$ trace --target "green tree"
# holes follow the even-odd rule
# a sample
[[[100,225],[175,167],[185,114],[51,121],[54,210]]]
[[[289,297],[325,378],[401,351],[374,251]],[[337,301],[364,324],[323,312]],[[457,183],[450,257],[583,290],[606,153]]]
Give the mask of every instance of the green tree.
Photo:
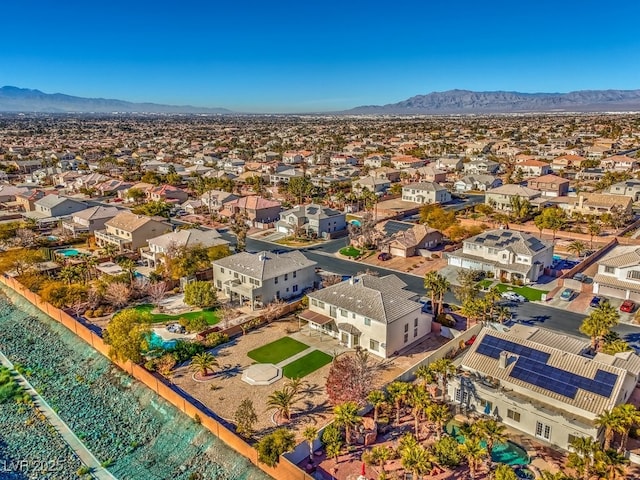
[[[313,185],[309,179],[305,176],[300,177],[294,177],[290,178],[289,182],[286,188],[287,192],[297,200],[298,200],[298,204],[303,204],[303,200],[310,195],[313,190]]]
[[[553,231],[553,240],[555,243],[557,231],[563,229],[567,225],[568,219],[565,211],[559,208],[545,208],[540,215],[544,219],[535,224],[539,229],[541,224],[546,228]]]
[[[630,461],[621,453],[614,450],[605,450],[603,451],[596,451],[594,457],[594,469],[598,474],[599,478],[609,480],[622,480],[627,478],[627,470],[626,466]]]
[[[619,321],[619,312],[608,302],[601,302],[583,321],[579,329],[583,333],[590,336],[591,340],[591,347],[594,351],[598,351],[601,347],[604,338]]]
[[[146,196],[145,192],[143,190],[134,187],[127,190],[126,197],[131,200],[136,204],[140,203]]]
[[[442,388],[443,398],[445,397],[447,391],[447,387],[448,379],[452,377],[456,372],[456,367],[450,359],[442,358],[444,359],[439,359],[430,364],[430,368],[437,376],[441,384]]]
[[[218,366],[218,362],[213,354],[207,352],[203,352],[194,356],[191,361],[190,368],[202,376],[206,377],[213,368]]]
[[[128,275],[130,284],[134,284],[133,283],[135,276],[135,272],[137,267],[136,263],[131,259],[125,257],[119,260],[118,264]]]
[[[283,389],[274,391],[267,399],[267,405],[270,410],[275,410],[278,416],[286,421],[291,420],[291,409],[296,400],[297,394],[293,389],[286,385]]]
[[[576,469],[577,473],[585,480],[589,479],[593,462],[594,453],[598,450],[598,445],[589,437],[580,437],[575,439],[571,442],[572,452],[570,452],[567,461],[567,466]]]
[[[380,478],[385,478],[386,476],[385,467],[386,463],[394,457],[394,452],[390,447],[383,445],[376,445],[363,455],[363,461],[368,464],[372,465],[376,465],[380,468],[381,472]]]
[[[476,473],[479,465],[487,455],[487,450],[481,444],[479,439],[471,438],[465,438],[464,442],[460,447],[460,452],[466,460],[468,465],[470,478],[475,480]]]
[[[438,465],[454,468],[460,465],[461,457],[457,440],[450,436],[445,436],[436,441],[433,446],[434,454]]]
[[[244,398],[240,403],[235,412],[234,417],[236,424],[236,429],[237,433],[246,438],[251,438],[254,432],[254,427],[258,419],[253,403],[249,398]]]
[[[478,433],[479,436],[485,440],[489,459],[490,459],[495,445],[498,444],[506,443],[507,439],[506,430],[505,426],[493,420],[480,420],[474,424],[474,427]]]
[[[420,421],[425,413],[428,413],[431,406],[431,398],[425,386],[421,384],[412,384],[407,398],[407,402],[412,408],[412,414],[414,417],[414,433],[416,438],[420,438]]]
[[[387,397],[384,391],[380,390],[374,390],[369,393],[367,397],[367,401],[371,404],[374,410],[373,419],[377,424],[379,411],[381,407],[387,403]]]
[[[386,389],[389,397],[394,404],[396,415],[396,424],[400,424],[400,416],[403,405],[405,403],[411,387],[409,383],[400,381],[394,381],[388,385]]]
[[[362,419],[358,414],[359,408],[356,402],[345,402],[345,403],[335,406],[333,411],[335,423],[345,429],[345,439],[348,446],[351,441],[351,429],[357,425]]]
[[[296,445],[294,433],[284,428],[280,428],[262,438],[256,445],[256,449],[258,452],[258,460],[263,463],[271,467],[273,467],[278,464],[281,455],[292,450]]]
[[[631,404],[619,404],[613,408],[613,413],[620,419],[616,429],[621,436],[619,452],[624,452],[626,449],[629,433],[632,427],[640,425],[640,412],[637,407]]]
[[[426,224],[430,227],[442,232],[446,230],[457,223],[456,215],[454,211],[449,211],[437,204],[425,204],[420,209],[420,218],[421,222]]]
[[[148,338],[151,332],[150,328],[151,318],[149,314],[139,312],[134,309],[125,309],[115,315],[108,324],[104,333],[104,340],[106,344],[110,346],[109,355],[113,358],[122,361],[130,360],[135,363],[140,363],[142,360],[142,352],[148,348]]]
[[[575,254],[577,257],[581,257],[587,249],[586,245],[581,241],[577,240],[575,240],[568,245],[567,248],[568,251]]]
[[[188,305],[203,308],[209,308],[214,307],[217,303],[217,295],[212,283],[208,281],[195,281],[186,284],[184,288],[184,302]]]
[[[309,426],[304,429],[303,434],[303,438],[307,441],[309,448],[309,461],[313,464],[314,443],[318,436],[318,429],[313,426]]]
[[[589,220],[587,228],[590,236],[590,248],[593,249],[593,237],[596,236],[600,235],[601,231],[601,227],[597,220],[595,220],[592,216]]]
[[[493,480],[519,480],[513,468],[510,465],[502,464],[495,468]]]
[[[440,439],[445,426],[449,421],[453,417],[448,406],[448,405],[440,403],[433,403],[426,408],[427,419],[435,425],[436,429],[436,438]]]
[[[156,201],[150,201],[140,205],[135,206],[131,209],[132,213],[140,215],[153,216],[158,216],[162,217],[169,218],[172,205],[162,200],[158,200]]]
[[[424,281],[424,286],[428,294],[430,294],[432,302],[433,315],[436,317],[440,312],[444,296],[449,290],[451,285],[446,278],[434,271],[425,274]]]
[[[414,479],[418,479],[430,472],[433,466],[431,462],[431,453],[419,443],[408,448],[404,449],[401,455],[401,463],[404,468],[412,472]]]

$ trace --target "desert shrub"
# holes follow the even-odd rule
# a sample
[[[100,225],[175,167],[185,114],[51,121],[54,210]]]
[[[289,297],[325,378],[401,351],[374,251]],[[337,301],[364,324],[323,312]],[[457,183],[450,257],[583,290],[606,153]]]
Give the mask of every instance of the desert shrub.
[[[217,332],[212,332],[206,336],[204,341],[205,345],[209,348],[213,348],[229,341],[228,335],[223,333]]]

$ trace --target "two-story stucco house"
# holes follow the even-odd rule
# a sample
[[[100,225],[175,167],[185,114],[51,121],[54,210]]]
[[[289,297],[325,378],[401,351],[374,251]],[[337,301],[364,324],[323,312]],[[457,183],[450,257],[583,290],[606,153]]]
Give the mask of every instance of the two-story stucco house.
[[[518,185],[512,184],[507,184],[499,187],[487,190],[485,198],[485,203],[491,206],[497,210],[511,211],[512,207],[512,198],[518,197],[522,200],[528,200],[530,201],[541,196],[541,192],[537,190],[532,189]]]
[[[618,195],[631,197],[634,202],[640,200],[640,180],[633,179],[629,179],[612,185],[609,189],[609,194],[614,195]]]
[[[498,187],[502,185],[502,181],[500,178],[489,175],[467,175],[454,182],[454,189],[458,192],[466,192],[474,190],[479,191],[485,191],[489,189]]]
[[[525,178],[538,177],[545,175],[551,174],[551,168],[549,164],[545,162],[539,160],[531,159],[526,159],[519,161],[515,164],[515,168],[516,172],[520,172]]]
[[[62,229],[74,237],[81,233],[92,233],[97,230],[101,230],[105,228],[105,223],[110,219],[116,216],[119,211],[116,207],[96,206],[74,213],[70,220],[64,220],[62,223]]]
[[[589,340],[569,336],[538,327],[515,325],[506,332],[501,332],[488,327],[483,328],[461,360],[460,373],[448,383],[448,397],[465,411],[497,419],[504,424],[562,449],[567,449],[575,438],[588,437],[599,440],[604,432],[594,422],[601,413],[628,401],[637,384],[640,371],[640,358],[633,352],[620,353],[613,356],[602,353],[590,354]]]
[[[369,192],[376,193],[381,193],[385,192],[390,188],[391,182],[387,178],[374,176],[365,176],[353,181],[352,185],[352,189],[354,193],[362,193],[366,188]]]
[[[462,248],[447,254],[448,264],[466,269],[479,270],[493,273],[496,278],[504,278],[508,280],[519,280],[525,283],[535,282],[544,273],[544,269],[551,266],[553,259],[553,244],[540,240],[533,235],[511,230],[491,230],[465,240]]]
[[[255,253],[243,252],[213,261],[213,279],[215,287],[218,291],[224,292],[233,301],[247,302],[254,308],[266,305],[277,299],[286,299],[298,297],[306,291],[319,286],[319,278],[316,271],[316,262],[309,260],[299,251],[292,251],[280,254],[265,252]]]
[[[197,246],[207,248],[222,245],[228,245],[229,242],[221,238],[220,234],[214,229],[200,230],[195,228],[169,232],[147,240],[148,247],[141,248],[141,257],[147,261],[149,267],[155,268],[160,264],[165,263],[167,255],[171,255],[172,251],[178,248],[185,248],[189,249]]]
[[[96,243],[100,248],[107,244],[111,244],[117,247],[120,252],[127,250],[132,251],[136,251],[146,245],[147,239],[156,237],[171,230],[171,226],[163,221],[143,215],[137,215],[127,211],[118,213],[115,217],[105,222],[105,230],[95,230]]]
[[[527,187],[534,190],[540,191],[542,196],[547,197],[567,196],[569,189],[570,181],[564,178],[552,174],[548,174],[535,178],[531,178],[527,183]]]
[[[480,159],[463,164],[463,170],[465,174],[471,174],[475,175],[480,174],[487,174],[494,175],[499,171],[500,167],[499,163],[491,160]]]
[[[338,339],[342,344],[351,348],[360,347],[382,358],[387,358],[419,341],[431,331],[432,316],[422,312],[422,305],[416,301],[418,295],[405,289],[406,284],[395,275],[380,277],[365,274],[308,294],[310,307],[299,316],[309,322],[309,328]]]
[[[640,303],[640,247],[636,246],[616,246],[614,249],[598,261],[598,270],[593,279],[593,293],[610,297],[633,300]]]
[[[276,223],[276,227],[279,232],[289,234],[294,233],[296,229],[301,229],[305,231],[307,235],[315,236],[323,238],[329,235],[339,232],[346,231],[347,226],[345,213],[317,204],[304,205],[298,206],[291,209],[284,211],[280,215],[280,220]]]
[[[34,202],[36,216],[40,218],[59,218],[69,216],[79,211],[84,210],[89,206],[85,203],[55,194],[49,194]]]
[[[268,199],[260,196],[250,195],[249,196],[241,197],[225,203],[223,209],[219,211],[219,215],[230,218],[236,215],[242,214],[246,215],[248,223],[254,225],[259,224],[268,224],[277,221],[282,207],[280,202]]]
[[[446,188],[439,184],[434,182],[421,182],[404,185],[402,189],[402,200],[421,204],[444,203],[451,201],[451,194]]]

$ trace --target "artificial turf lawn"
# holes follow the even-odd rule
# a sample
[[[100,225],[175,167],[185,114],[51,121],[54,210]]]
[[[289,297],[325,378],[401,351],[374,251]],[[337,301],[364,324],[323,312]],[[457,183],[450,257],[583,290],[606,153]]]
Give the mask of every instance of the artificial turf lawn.
[[[301,378],[315,371],[331,362],[333,358],[332,356],[318,350],[315,350],[310,353],[298,359],[283,367],[283,375],[290,379],[297,378]]]
[[[216,310],[210,310],[208,309],[184,313],[177,315],[172,315],[160,313],[150,313],[155,307],[151,304],[144,304],[133,307],[136,310],[143,313],[149,313],[153,323],[158,323],[172,321],[177,321],[181,318],[192,319],[203,316],[208,325],[214,325],[218,323],[220,319],[219,318]]]
[[[530,301],[541,301],[541,295],[549,292],[525,286],[520,287],[514,286],[499,283],[495,285],[500,293],[507,291],[512,291],[521,295],[528,299]],[[491,280],[484,280],[480,283],[483,288],[486,288],[494,282]]]
[[[253,350],[248,352],[247,355],[252,359],[259,363],[269,363],[276,364],[290,357],[307,349],[307,345],[288,337],[284,337],[280,339]]]

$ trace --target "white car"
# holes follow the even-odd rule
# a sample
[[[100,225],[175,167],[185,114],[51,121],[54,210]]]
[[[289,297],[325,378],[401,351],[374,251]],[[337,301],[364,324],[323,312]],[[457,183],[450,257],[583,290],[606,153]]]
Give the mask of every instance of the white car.
[[[520,303],[526,302],[526,298],[523,296],[514,292],[508,291],[506,291],[501,294],[501,297],[510,301]]]

